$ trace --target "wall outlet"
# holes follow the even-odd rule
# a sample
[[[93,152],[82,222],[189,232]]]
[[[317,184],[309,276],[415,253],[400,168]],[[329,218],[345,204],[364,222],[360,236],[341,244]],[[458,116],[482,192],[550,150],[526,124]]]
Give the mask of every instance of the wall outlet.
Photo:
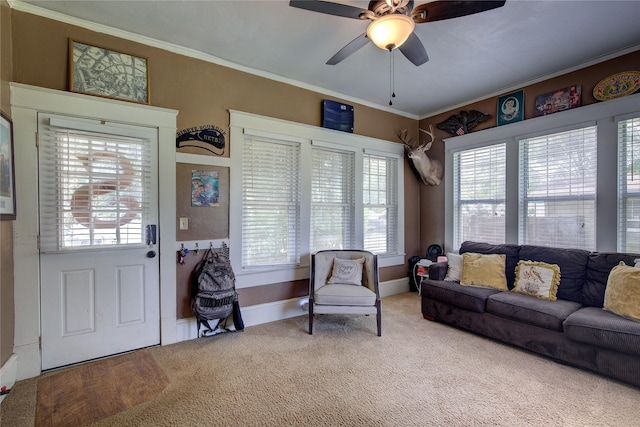
[[[179,229],[182,230],[188,230],[188,218],[186,217],[180,217],[179,222]]]

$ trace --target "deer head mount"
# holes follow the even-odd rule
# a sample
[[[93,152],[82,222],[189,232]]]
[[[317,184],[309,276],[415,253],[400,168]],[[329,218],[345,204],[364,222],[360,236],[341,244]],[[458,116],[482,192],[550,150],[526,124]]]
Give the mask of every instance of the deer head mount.
[[[429,124],[429,131],[419,128],[420,131],[428,135],[429,141],[422,144],[416,142],[412,136],[410,136],[408,130],[404,129],[398,133],[398,136],[405,146],[408,156],[411,160],[422,181],[426,185],[440,185],[443,173],[442,163],[437,160],[429,158],[426,153],[431,147],[435,137],[433,125]]]

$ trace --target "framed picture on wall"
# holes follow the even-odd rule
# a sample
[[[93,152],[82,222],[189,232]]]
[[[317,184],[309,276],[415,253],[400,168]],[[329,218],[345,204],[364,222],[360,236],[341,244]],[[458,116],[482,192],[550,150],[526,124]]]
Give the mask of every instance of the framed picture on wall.
[[[521,90],[516,92],[499,97],[497,107],[497,125],[499,126],[520,121],[522,121],[524,116],[524,91]]]
[[[16,220],[16,215],[15,175],[13,130],[12,122],[5,114],[0,112],[0,167],[1,171],[0,180],[0,220]]]
[[[150,92],[148,74],[148,59],[120,52],[75,41],[69,39],[69,85],[70,91],[145,104],[150,104]]]
[[[581,105],[581,85],[574,85],[537,96],[535,100],[535,116],[541,116],[558,112],[582,106]]]

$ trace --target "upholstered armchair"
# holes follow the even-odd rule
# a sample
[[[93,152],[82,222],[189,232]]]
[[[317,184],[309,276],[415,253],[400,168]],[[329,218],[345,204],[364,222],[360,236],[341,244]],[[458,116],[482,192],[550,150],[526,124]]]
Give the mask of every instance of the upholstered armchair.
[[[313,334],[313,322],[315,314],[337,314],[376,315],[377,323],[377,335],[381,337],[381,302],[379,289],[377,255],[371,252],[363,250],[322,250],[311,255],[311,268],[309,298],[309,334]]]

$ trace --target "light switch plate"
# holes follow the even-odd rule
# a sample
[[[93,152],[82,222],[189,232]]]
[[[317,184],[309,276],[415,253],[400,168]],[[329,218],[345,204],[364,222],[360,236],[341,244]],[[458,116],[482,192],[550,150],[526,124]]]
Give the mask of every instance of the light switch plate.
[[[180,217],[179,222],[179,226],[180,230],[188,230],[188,218],[186,217]]]

